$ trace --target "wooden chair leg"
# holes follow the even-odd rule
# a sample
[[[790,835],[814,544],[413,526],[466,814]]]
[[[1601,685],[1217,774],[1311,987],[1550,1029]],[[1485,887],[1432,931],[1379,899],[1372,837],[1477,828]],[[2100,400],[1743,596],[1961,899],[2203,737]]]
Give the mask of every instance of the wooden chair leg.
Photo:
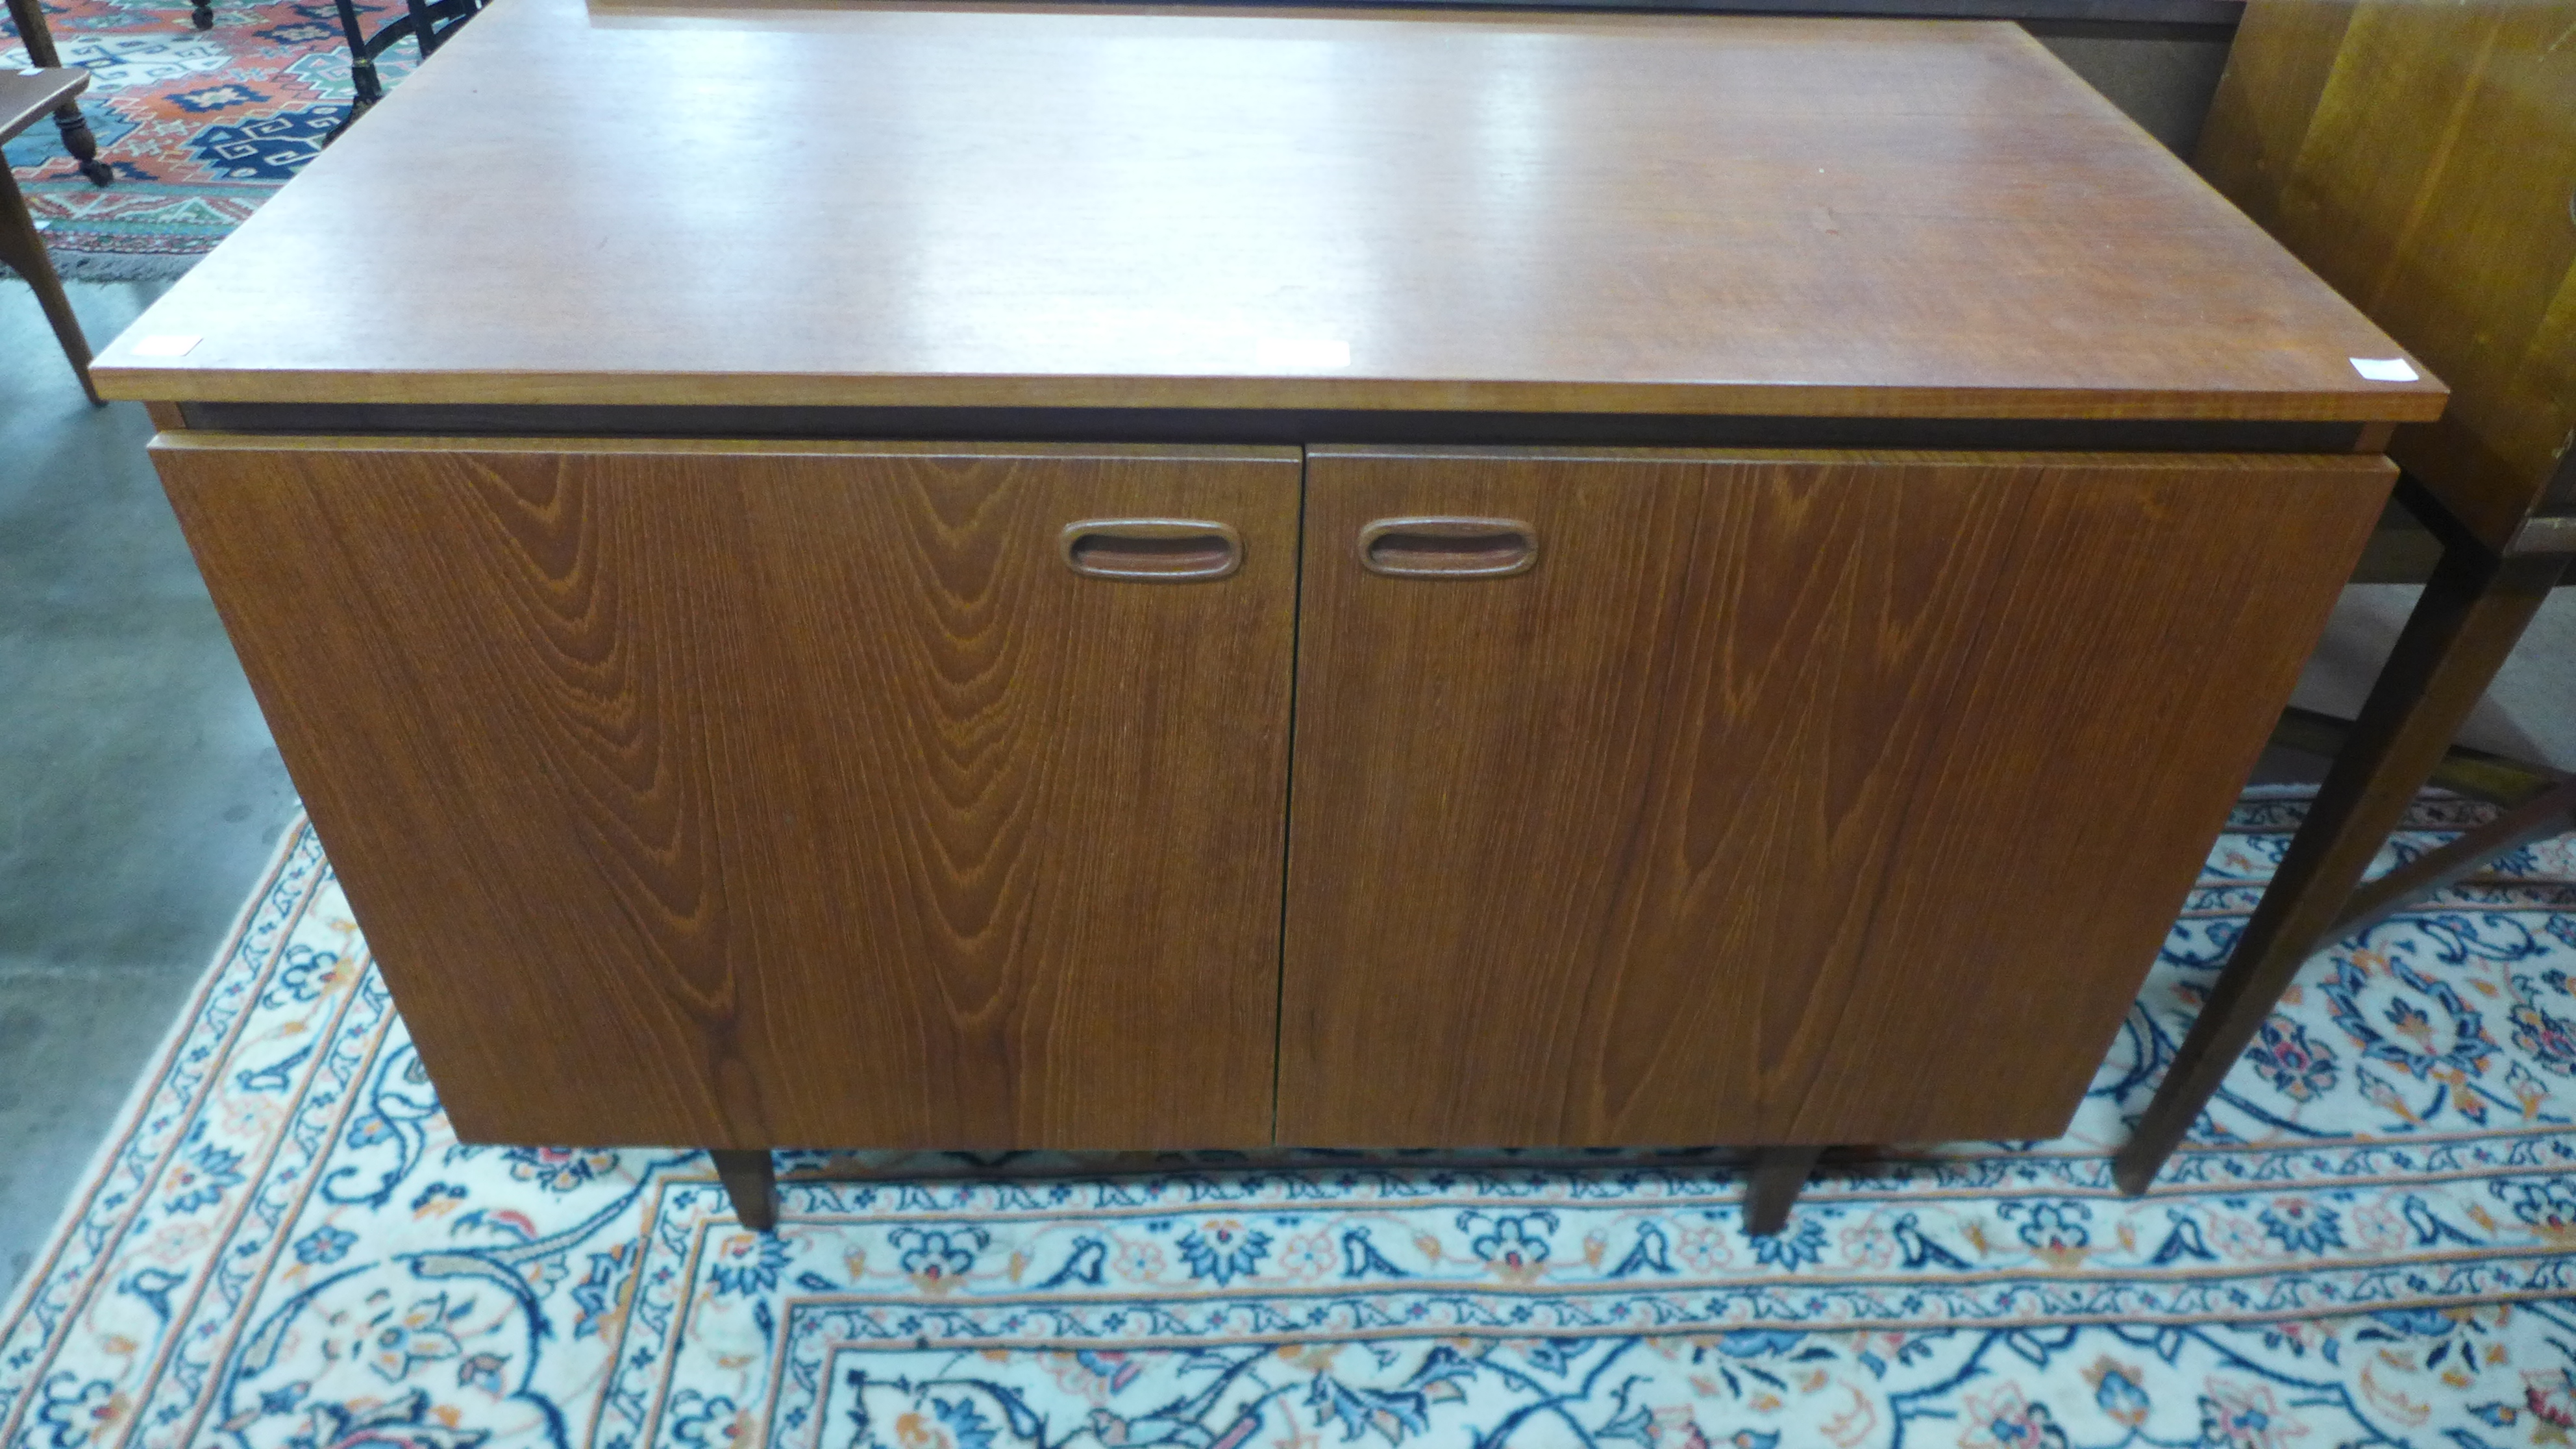
[[[19,273],[31,286],[91,404],[104,405],[89,375],[90,350],[40,234],[36,229],[15,180],[5,167],[0,165],[0,260]]]
[[[54,118],[66,149],[74,157],[82,174],[96,185],[108,185],[113,174],[109,167],[98,159],[96,139],[76,101],[66,100],[57,108]],[[40,0],[7,0],[7,10],[34,67],[57,68],[62,64],[42,12]]]
[[[2345,940],[2394,915],[2420,899],[2469,877],[2498,857],[2521,846],[2576,827],[2576,777],[2547,788],[2476,829],[2461,833],[2447,844],[2385,874],[2357,890],[2326,935],[2329,940]]]
[[[2498,559],[2472,541],[2453,541],[2413,611],[2350,736],[2138,1127],[2113,1164],[2116,1183],[2130,1195],[2145,1191],[2238,1060],[2305,960],[2330,942],[2361,878],[2499,669],[2568,562],[2558,557]]]
[[[1749,1174],[1744,1210],[1747,1233],[1757,1236],[1770,1236],[1782,1230],[1792,1206],[1824,1149],[1820,1146],[1768,1147],[1757,1151]]]
[[[108,186],[113,180],[112,168],[99,159],[96,139],[77,101],[66,100],[56,111],[54,119],[66,150],[73,156],[81,174],[96,186]]]
[[[720,1180],[742,1225],[756,1232],[767,1233],[775,1230],[779,1207],[773,1160],[770,1151],[715,1149],[710,1153]]]

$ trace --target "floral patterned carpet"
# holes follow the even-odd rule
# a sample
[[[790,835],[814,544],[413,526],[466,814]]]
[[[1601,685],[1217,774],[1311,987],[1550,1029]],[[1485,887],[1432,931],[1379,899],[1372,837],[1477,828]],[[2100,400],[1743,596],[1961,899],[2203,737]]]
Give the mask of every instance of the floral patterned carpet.
[[[176,278],[228,234],[315,154],[352,99],[349,55],[332,0],[217,0],[213,30],[194,30],[187,0],[42,0],[47,26],[65,63],[90,69],[93,83],[79,101],[117,180],[103,189],[80,177],[51,122],[40,122],[6,144],[5,152],[64,279],[103,282]],[[416,63],[417,50],[405,42],[379,59],[379,75],[389,86]],[[0,20],[0,63],[13,69],[29,63],[14,31]],[[399,0],[363,0],[357,7],[369,29],[401,11]]]
[[[1736,1173],[1712,1155],[1303,1154],[1146,1160],[789,1155],[780,1233],[741,1232],[699,1154],[470,1147],[454,1143],[316,842],[300,828],[0,1328],[0,1446],[38,1446],[788,1446],[1307,1449],[1335,1445],[1712,1449],[2174,1445],[2479,1449],[2569,1443],[2576,1419],[2576,836],[2543,843],[2312,966],[2153,1196],[2118,1197],[2107,1164],[2302,807],[2260,794],[2242,803],[2070,1135],[2044,1144],[1957,1144],[1828,1168],[1777,1239],[1743,1234]],[[2483,807],[2426,799],[2397,849],[2419,849]]]

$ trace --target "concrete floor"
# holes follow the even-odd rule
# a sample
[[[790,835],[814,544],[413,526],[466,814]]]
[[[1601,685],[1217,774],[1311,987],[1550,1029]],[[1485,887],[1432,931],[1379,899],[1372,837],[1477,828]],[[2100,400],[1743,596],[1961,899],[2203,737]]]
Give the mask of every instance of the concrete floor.
[[[2514,758],[2576,771],[2576,587],[2559,588],[2523,637],[2516,653],[2460,734],[2460,742]],[[2348,586],[2328,631],[2306,667],[2293,703],[2347,717],[2356,712],[2416,598],[2416,588],[2390,585]]]
[[[0,273],[0,1256],[0,1298],[26,1274],[68,1192],[202,972],[295,811],[294,795],[143,451],[152,429],[139,404],[91,408],[66,365],[27,287]],[[121,331],[161,289],[128,285],[72,288],[86,330],[99,343]]]
[[[295,809],[290,786],[145,457],[150,424],[133,403],[92,410],[80,395],[24,285],[0,279],[0,742],[0,1129],[0,1296],[24,1276],[60,1205],[217,946]],[[2576,769],[2576,590],[2562,591],[2478,716],[2469,738],[2487,747]],[[2349,713],[2402,621],[2410,589],[2353,588],[2301,688],[2300,702]],[[150,301],[154,287],[74,287],[83,322],[99,342],[117,333]]]

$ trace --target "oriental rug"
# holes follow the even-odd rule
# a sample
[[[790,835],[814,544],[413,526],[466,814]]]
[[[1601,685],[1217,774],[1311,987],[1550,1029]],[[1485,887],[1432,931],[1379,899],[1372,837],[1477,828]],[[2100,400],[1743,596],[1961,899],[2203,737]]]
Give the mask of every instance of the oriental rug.
[[[868,1446],[872,1449],[1302,1449],[1325,1445],[1639,1449],[2214,1445],[2292,1449],[2383,1443],[2466,1449],[2570,1443],[2576,1400],[2576,836],[2546,842],[2314,962],[2152,1196],[2120,1198],[2107,1166],[2303,807],[2259,792],[2240,804],[2069,1135],[2049,1143],[1949,1144],[1829,1168],[1775,1239],[1743,1233],[1734,1167],[1710,1154],[1392,1154],[995,1159],[789,1154],[780,1233],[743,1233],[697,1153],[458,1146],[315,840],[299,827],[0,1325],[0,1445],[466,1449],[470,1446]],[[2419,851],[2484,808],[2428,796],[2389,856]]]
[[[62,61],[91,70],[92,83],[79,102],[117,179],[104,189],[79,176],[52,123],[40,121],[4,147],[60,273],[69,282],[153,281],[177,277],[224,238],[312,157],[353,100],[349,56],[332,0],[217,0],[213,30],[194,30],[186,0],[41,0]],[[389,87],[415,65],[417,49],[404,42],[378,59],[379,74]],[[368,30],[403,12],[399,0],[361,0],[357,7]],[[0,65],[14,69],[29,63],[14,31],[0,19]]]

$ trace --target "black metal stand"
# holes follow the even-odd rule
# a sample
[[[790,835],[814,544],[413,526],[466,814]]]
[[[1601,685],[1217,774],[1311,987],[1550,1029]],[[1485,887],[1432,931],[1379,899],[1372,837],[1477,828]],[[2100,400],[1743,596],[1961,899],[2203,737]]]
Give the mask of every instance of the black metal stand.
[[[371,36],[364,32],[353,0],[336,0],[337,10],[352,57],[352,79],[355,95],[348,114],[323,138],[326,147],[383,97],[383,88],[376,69],[376,58],[405,39],[416,40],[424,60],[481,8],[484,0],[406,0],[407,14],[385,24]]]

